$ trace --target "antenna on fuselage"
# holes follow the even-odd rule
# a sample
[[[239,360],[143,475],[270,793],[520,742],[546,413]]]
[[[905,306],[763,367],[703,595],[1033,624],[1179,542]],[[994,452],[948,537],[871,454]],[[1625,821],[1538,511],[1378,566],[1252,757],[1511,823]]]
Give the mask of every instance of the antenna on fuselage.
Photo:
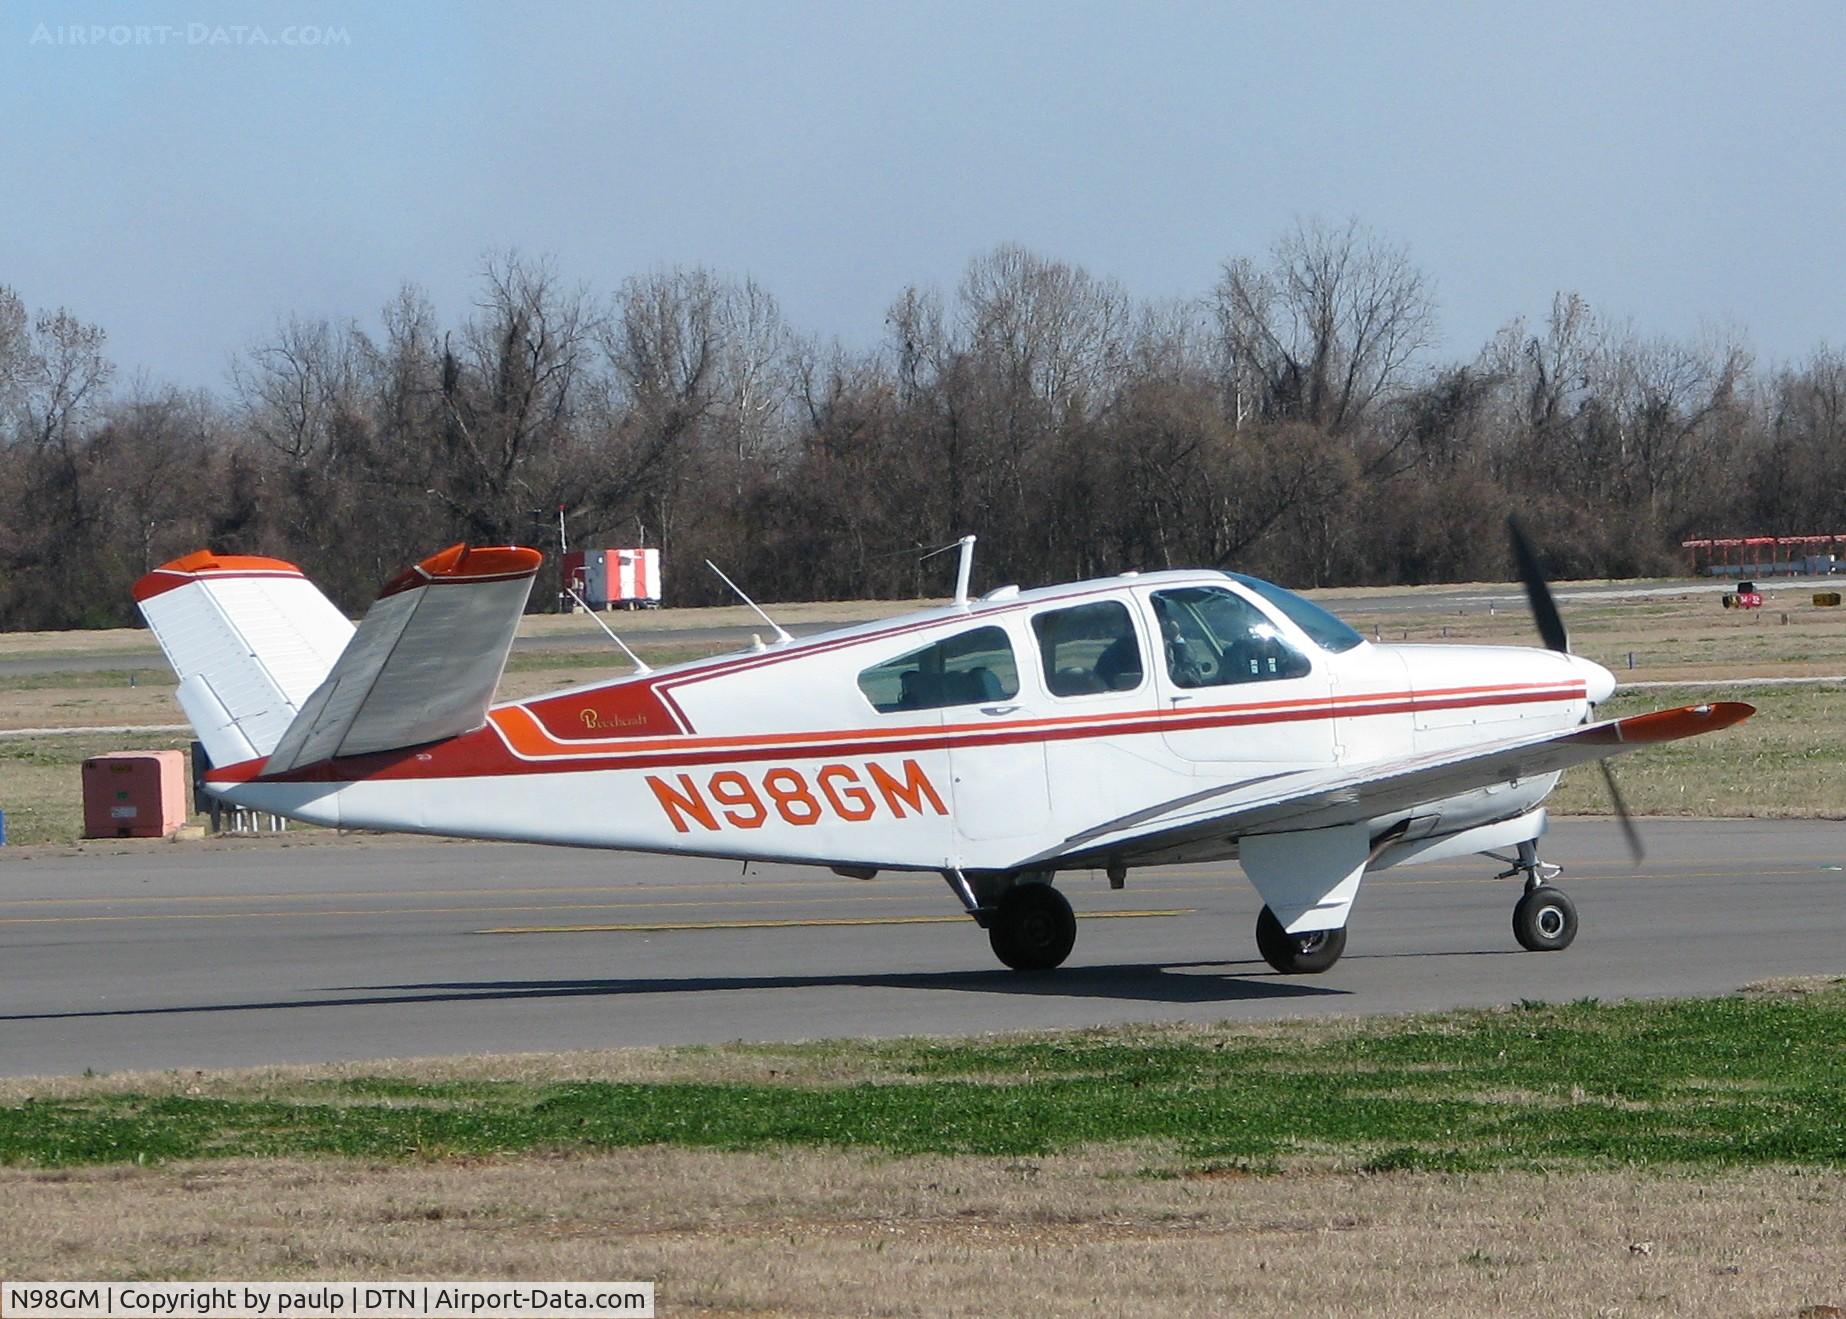
[[[639,674],[646,675],[653,671],[651,667],[638,657],[574,589],[566,585],[564,590],[578,605],[584,609],[628,658]]]
[[[965,608],[969,605],[969,593],[974,545],[978,537],[970,533],[958,541],[938,548],[922,555],[918,562],[925,560],[958,547],[960,551],[957,579],[953,604]]]
[[[707,566],[747,605],[774,631],[778,643],[788,643],[794,639],[762,609],[715,564],[710,559],[706,559]]]

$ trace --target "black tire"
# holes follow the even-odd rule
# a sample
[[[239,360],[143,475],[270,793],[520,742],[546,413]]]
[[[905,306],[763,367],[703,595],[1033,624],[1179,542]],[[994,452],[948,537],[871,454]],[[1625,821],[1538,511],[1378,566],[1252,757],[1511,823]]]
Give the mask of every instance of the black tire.
[[[1075,916],[1065,896],[1048,883],[1030,882],[1015,885],[1001,896],[989,924],[990,943],[996,956],[1011,969],[1025,971],[1053,969],[1063,963],[1073,949],[1076,936]]]
[[[1271,910],[1264,905],[1256,926],[1256,942],[1263,957],[1278,973],[1286,975],[1322,973],[1331,968],[1344,952],[1347,937],[1345,928],[1295,935],[1288,934]]]
[[[1573,904],[1565,893],[1549,885],[1542,885],[1526,892],[1515,906],[1512,923],[1516,940],[1527,951],[1560,951],[1572,944],[1578,928],[1578,917]]]

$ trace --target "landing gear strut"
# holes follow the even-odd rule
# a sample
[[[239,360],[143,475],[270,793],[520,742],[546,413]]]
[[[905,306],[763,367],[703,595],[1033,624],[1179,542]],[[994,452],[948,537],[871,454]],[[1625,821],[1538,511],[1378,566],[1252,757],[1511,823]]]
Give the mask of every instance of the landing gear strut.
[[[1280,974],[1317,974],[1330,969],[1343,953],[1346,943],[1346,930],[1342,928],[1302,934],[1289,934],[1266,904],[1260,913],[1256,928],[1256,941],[1263,958]]]
[[[1572,944],[1578,928],[1578,917],[1572,900],[1550,882],[1561,872],[1559,867],[1538,861],[1535,841],[1518,844],[1517,859],[1497,879],[1524,875],[1525,889],[1514,909],[1512,921],[1515,938],[1527,951],[1560,951]]]

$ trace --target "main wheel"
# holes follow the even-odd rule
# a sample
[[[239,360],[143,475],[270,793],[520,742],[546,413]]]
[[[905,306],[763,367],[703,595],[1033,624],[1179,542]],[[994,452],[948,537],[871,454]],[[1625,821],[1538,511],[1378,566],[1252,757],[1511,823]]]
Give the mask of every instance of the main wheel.
[[[1047,970],[1059,966],[1070,954],[1076,938],[1075,916],[1065,896],[1048,883],[1031,882],[1014,885],[1001,896],[988,926],[992,950],[1005,965],[1016,970]]]
[[[1301,934],[1289,934],[1265,904],[1256,925],[1256,942],[1263,957],[1279,974],[1318,974],[1330,969],[1343,953],[1346,943],[1345,928]]]
[[[1528,951],[1558,951],[1567,948],[1573,942],[1578,926],[1578,917],[1572,902],[1562,891],[1549,885],[1542,885],[1526,892],[1515,906],[1512,923],[1516,940]]]

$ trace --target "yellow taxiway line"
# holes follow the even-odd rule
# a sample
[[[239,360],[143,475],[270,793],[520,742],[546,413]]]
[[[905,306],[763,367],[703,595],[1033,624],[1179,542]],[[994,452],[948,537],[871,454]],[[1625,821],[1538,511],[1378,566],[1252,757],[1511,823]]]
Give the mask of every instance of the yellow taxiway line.
[[[668,923],[664,922],[622,923],[558,926],[512,926],[478,930],[478,934],[533,934],[611,932],[660,932],[851,926],[912,925],[967,922],[966,912],[951,915],[933,914],[912,916],[804,918],[725,920]],[[1167,918],[1195,914],[1193,908],[1076,912],[1077,919]]]

